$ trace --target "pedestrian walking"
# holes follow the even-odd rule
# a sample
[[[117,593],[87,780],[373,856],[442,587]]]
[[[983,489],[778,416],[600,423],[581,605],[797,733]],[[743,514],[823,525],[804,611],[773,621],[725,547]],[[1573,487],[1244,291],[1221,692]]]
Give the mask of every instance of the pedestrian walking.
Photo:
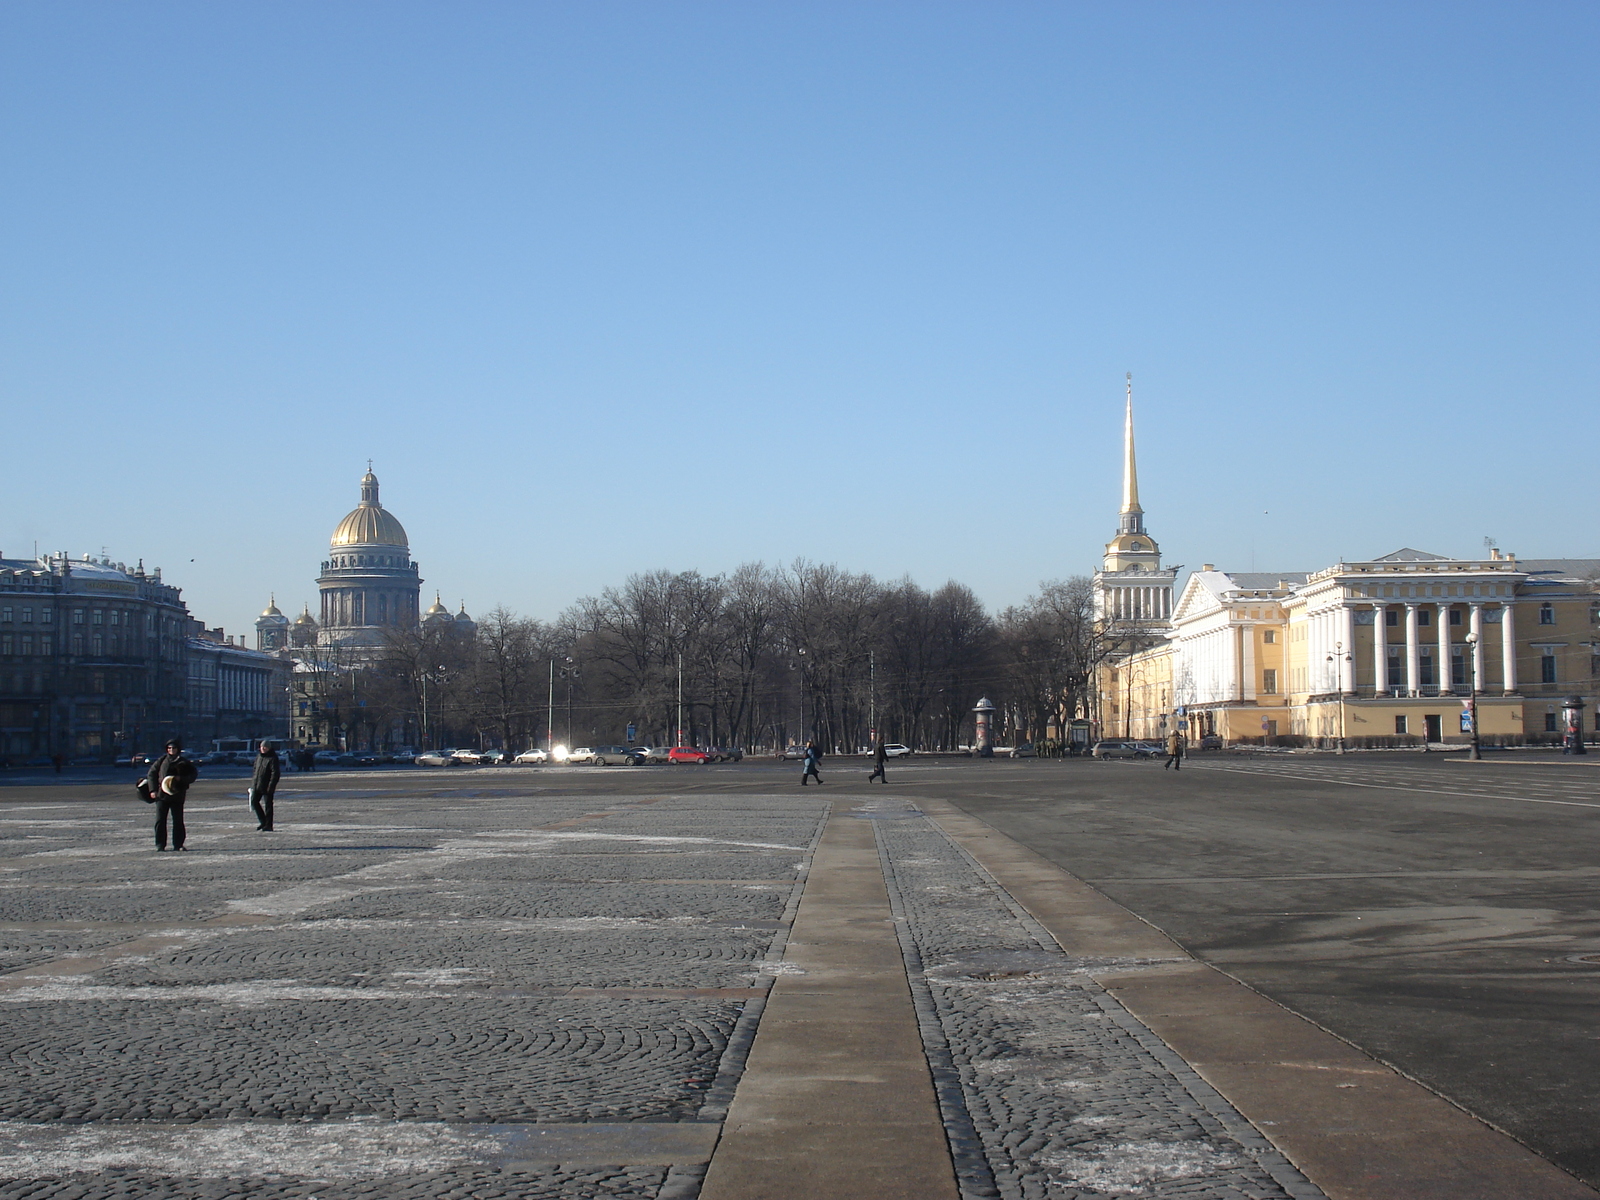
[[[1175,729],[1167,738],[1167,759],[1163,769],[1170,767],[1181,771],[1181,760],[1184,752],[1185,740],[1182,734]]]
[[[876,741],[872,755],[875,770],[869,775],[868,783],[876,779],[886,785],[886,768],[887,753],[885,740],[880,736]]]
[[[173,851],[185,850],[186,830],[183,811],[187,790],[198,775],[198,767],[183,755],[181,741],[172,738],[166,745],[166,752],[152,764],[147,775],[148,790],[156,797],[155,841],[158,852],[167,849],[169,817]]]
[[[260,745],[249,794],[251,810],[258,821],[258,831],[274,831],[274,794],[281,776],[281,763],[275,749],[267,742],[263,741]]]
[[[804,761],[804,768],[802,776],[802,786],[808,784],[810,779],[814,777],[820,786],[823,782],[819,773],[819,768],[822,752],[814,741],[808,741],[805,748]]]

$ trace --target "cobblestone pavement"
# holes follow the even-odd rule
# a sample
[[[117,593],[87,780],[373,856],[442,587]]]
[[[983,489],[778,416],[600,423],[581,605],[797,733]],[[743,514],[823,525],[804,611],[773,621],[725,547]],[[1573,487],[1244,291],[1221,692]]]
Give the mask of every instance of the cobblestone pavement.
[[[1134,961],[1072,959],[964,852],[914,808],[890,802],[872,805],[859,814],[873,821],[931,1064],[935,1068],[964,1198],[1061,1200],[1118,1195],[1258,1199],[1323,1195],[1217,1093],[1093,981],[1096,969],[1137,967]]]
[[[276,834],[257,833],[241,801],[215,795],[189,805],[190,850],[154,853],[145,806],[51,792],[0,808],[0,968],[0,1039],[8,1065],[0,1086],[0,1197],[663,1197],[693,1195],[784,943],[825,805],[808,797],[559,796],[544,788],[482,787],[474,774],[453,787],[399,777],[393,788],[284,788]]]
[[[782,953],[828,807],[822,796],[641,792],[637,775],[617,774],[619,794],[564,794],[552,787],[485,786],[477,771],[448,786],[418,776],[342,789],[336,777],[279,797],[279,833],[257,834],[240,800],[216,795],[189,808],[190,851],[154,853],[144,806],[61,794],[0,805],[0,981],[0,1198],[489,1197],[692,1199],[774,977],[789,970]],[[834,820],[872,819],[964,1197],[1320,1197],[1280,1154],[1093,981],[1099,963],[1070,959],[968,857],[912,806],[832,796]]]

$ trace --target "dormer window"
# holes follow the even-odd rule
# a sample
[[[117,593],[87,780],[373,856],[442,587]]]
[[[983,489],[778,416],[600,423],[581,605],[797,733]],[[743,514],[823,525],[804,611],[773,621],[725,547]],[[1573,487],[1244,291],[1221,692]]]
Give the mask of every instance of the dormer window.
[[[1130,550],[1135,551],[1141,551],[1145,549],[1144,544],[1136,540],[1130,543]]]

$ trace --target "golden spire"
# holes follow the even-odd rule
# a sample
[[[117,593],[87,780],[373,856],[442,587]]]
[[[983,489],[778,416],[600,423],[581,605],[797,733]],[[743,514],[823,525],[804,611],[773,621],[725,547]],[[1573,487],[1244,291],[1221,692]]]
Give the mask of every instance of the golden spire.
[[[1143,511],[1139,502],[1132,407],[1131,371],[1127,377],[1124,443],[1123,487],[1122,505],[1120,510],[1119,533],[1143,533]]]

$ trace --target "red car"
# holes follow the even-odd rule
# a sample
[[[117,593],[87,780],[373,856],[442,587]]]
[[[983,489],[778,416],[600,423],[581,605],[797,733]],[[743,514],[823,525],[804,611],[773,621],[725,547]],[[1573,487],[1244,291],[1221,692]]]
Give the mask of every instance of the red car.
[[[701,750],[688,746],[678,746],[670,749],[667,758],[670,764],[694,763],[699,764],[704,764],[711,761],[711,756]]]

